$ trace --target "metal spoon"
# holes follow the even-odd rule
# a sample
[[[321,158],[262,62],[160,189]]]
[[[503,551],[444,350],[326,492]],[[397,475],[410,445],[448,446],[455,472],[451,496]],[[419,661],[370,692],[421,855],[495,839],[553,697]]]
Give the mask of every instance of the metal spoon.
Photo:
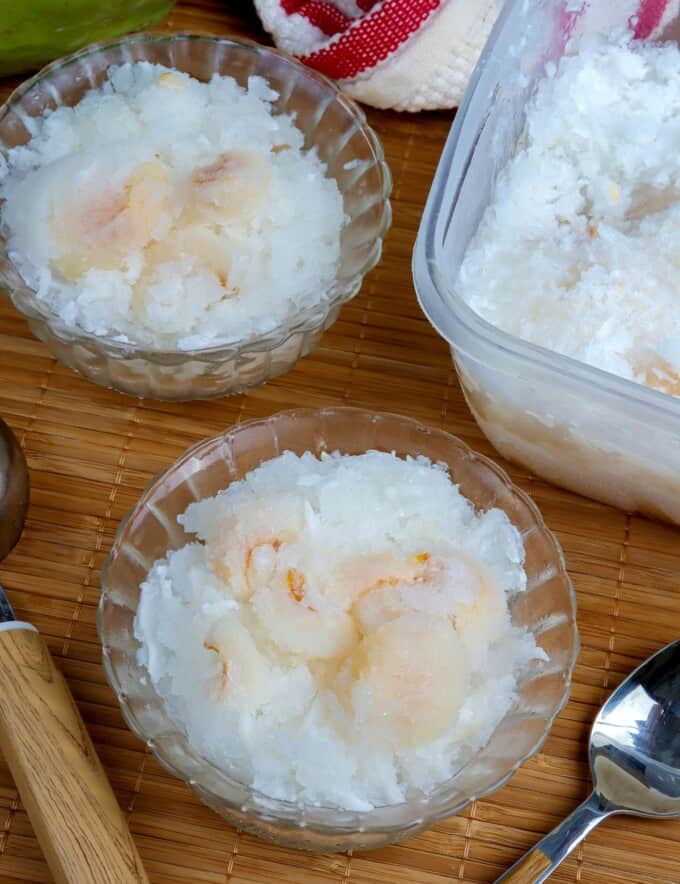
[[[610,815],[620,813],[657,818],[680,816],[680,639],[659,651],[634,671],[615,691],[600,710],[591,731],[589,753],[594,791],[573,813],[497,880],[514,884],[537,884],[542,883],[592,829]]]
[[[54,664],[47,646],[33,624],[17,621],[5,591],[0,586],[0,744],[56,884],[149,884],[123,815],[64,678]],[[7,555],[19,539],[27,510],[29,482],[26,460],[10,428],[0,419],[0,560]]]

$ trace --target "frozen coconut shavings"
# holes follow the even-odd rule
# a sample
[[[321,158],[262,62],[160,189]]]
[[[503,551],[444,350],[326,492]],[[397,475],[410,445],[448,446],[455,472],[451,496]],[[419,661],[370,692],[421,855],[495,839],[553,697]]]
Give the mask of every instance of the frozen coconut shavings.
[[[535,97],[527,110],[526,127],[516,153],[499,176],[496,193],[464,258],[456,292],[489,322],[516,336],[671,395],[680,395],[680,82],[680,51],[676,44],[592,40],[567,57],[539,83]]]
[[[63,321],[92,333],[162,349],[198,348],[270,332],[300,310],[320,302],[336,274],[344,216],[341,194],[314,150],[303,151],[303,136],[291,116],[272,114],[273,92],[262,78],[251,77],[245,90],[233,78],[216,75],[207,83],[158,65],[143,62],[111,68],[106,84],[87,93],[74,108],[60,107],[35,120],[33,138],[26,144],[9,150],[0,166],[1,228],[12,258],[26,281]]]
[[[272,797],[357,810],[398,802],[447,780],[486,742],[514,702],[518,678],[532,659],[546,659],[528,631],[510,625],[509,597],[525,589],[524,548],[519,534],[501,510],[477,512],[442,468],[427,461],[373,451],[358,456],[285,454],[266,462],[213,498],[191,504],[179,520],[186,532],[199,538],[156,562],[144,582],[135,623],[140,659],[167,708],[196,751],[239,780]]]

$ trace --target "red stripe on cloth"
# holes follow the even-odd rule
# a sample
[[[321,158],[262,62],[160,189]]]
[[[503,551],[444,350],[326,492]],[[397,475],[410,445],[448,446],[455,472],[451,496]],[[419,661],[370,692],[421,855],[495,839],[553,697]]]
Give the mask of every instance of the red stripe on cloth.
[[[584,2],[580,9],[575,9],[571,8],[569,3],[564,0],[559,7],[555,18],[556,26],[553,43],[545,54],[543,60],[546,62],[561,57],[580,17],[585,13],[588,3]]]
[[[331,3],[320,0],[281,0],[281,7],[286,14],[298,14],[304,16],[311,24],[319,29],[329,37],[346,30],[352,20]]]
[[[379,0],[356,0],[356,4],[358,8],[367,13]]]
[[[649,38],[659,25],[663,17],[665,11],[668,4],[668,0],[641,0],[638,12],[631,22],[634,38],[639,39],[645,39]]]
[[[339,37],[320,49],[299,60],[334,79],[351,78],[383,61],[403,44],[441,4],[442,0],[384,0],[375,9],[363,17],[352,21],[350,25]]]

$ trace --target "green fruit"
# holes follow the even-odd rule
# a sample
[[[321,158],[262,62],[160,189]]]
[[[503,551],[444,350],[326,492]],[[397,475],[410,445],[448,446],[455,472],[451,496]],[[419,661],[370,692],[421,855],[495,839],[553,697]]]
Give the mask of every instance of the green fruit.
[[[161,18],[172,6],[173,0],[0,0],[0,76],[36,69],[49,61],[72,52],[89,43],[110,39],[141,27]]]

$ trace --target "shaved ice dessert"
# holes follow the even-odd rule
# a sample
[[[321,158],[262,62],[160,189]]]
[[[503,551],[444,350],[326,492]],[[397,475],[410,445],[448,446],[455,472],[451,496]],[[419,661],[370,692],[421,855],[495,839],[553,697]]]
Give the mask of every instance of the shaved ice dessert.
[[[680,396],[680,162],[678,118],[680,111],[680,51],[676,43],[654,44],[622,35],[607,40],[593,37],[583,41],[578,50],[549,66],[527,108],[525,130],[512,157],[500,173],[492,199],[467,250],[455,291],[479,315],[505,332],[671,396]]]
[[[142,586],[134,628],[140,660],[167,710],[197,752],[238,780],[273,798],[360,811],[400,802],[429,791],[455,774],[484,745],[515,702],[518,681],[527,668],[547,658],[528,630],[512,625],[509,606],[513,595],[526,590],[523,538],[500,509],[477,512],[452,481],[445,467],[423,458],[406,458],[371,450],[360,455],[286,453],[264,463],[214,497],[192,503],[179,518],[189,541],[154,564]]]
[[[322,302],[336,275],[344,216],[342,196],[314,150],[304,150],[304,137],[291,115],[271,113],[276,94],[261,77],[252,76],[244,89],[232,77],[216,75],[203,83],[184,73],[144,61],[111,68],[106,82],[72,107],[61,106],[31,121],[32,139],[0,156],[0,230],[7,240],[10,256],[28,285],[63,322],[87,332],[156,349],[196,349],[266,334],[286,323],[300,311]]]

